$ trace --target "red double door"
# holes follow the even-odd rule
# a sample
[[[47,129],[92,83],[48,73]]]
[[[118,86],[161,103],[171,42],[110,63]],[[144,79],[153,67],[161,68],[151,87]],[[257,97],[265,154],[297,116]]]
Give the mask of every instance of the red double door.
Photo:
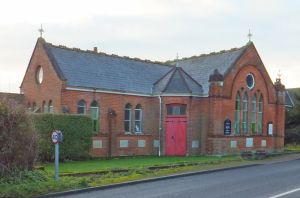
[[[165,154],[169,156],[185,156],[186,154],[186,125],[187,121],[186,117],[166,117],[166,123],[165,146]]]

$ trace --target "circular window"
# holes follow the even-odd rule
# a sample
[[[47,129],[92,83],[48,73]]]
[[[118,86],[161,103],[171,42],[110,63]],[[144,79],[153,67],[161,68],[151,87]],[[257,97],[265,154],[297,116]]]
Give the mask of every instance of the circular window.
[[[43,70],[41,66],[39,66],[36,71],[36,80],[38,84],[41,84],[43,80]]]
[[[255,83],[254,77],[253,74],[251,74],[251,73],[247,75],[246,79],[246,83],[248,88],[251,89],[254,87]]]

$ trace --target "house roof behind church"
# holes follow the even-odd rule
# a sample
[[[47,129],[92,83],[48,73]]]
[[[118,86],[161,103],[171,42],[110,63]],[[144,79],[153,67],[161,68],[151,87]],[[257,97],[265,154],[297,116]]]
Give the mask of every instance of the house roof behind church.
[[[300,88],[289,88],[291,89],[286,89],[285,100],[285,104],[287,107],[291,107],[291,108],[298,104],[297,96],[300,96]]]

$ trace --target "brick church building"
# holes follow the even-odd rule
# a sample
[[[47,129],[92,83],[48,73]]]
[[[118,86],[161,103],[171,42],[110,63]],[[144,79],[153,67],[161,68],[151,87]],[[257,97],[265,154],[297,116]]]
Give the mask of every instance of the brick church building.
[[[278,79],[273,83],[253,43],[249,42],[245,46],[208,54],[164,62],[156,62],[134,58],[124,57],[98,52],[97,48],[85,51],[77,48],[68,48],[64,46],[57,46],[47,42],[43,38],[39,38],[36,44],[21,86],[21,91],[24,95],[29,110],[36,112],[43,112],[81,114],[91,116],[96,134],[93,138],[93,144],[91,152],[94,156],[153,155],[187,155],[210,154],[226,154],[247,151],[265,150],[269,152],[282,150],[284,145],[285,88]]]

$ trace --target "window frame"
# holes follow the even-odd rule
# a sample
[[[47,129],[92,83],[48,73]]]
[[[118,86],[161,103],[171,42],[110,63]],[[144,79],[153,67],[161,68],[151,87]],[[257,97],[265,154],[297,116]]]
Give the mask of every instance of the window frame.
[[[131,125],[132,119],[132,111],[131,113],[132,109],[131,110],[132,106],[130,103],[128,103],[125,105],[124,112],[124,130],[125,134],[131,134],[132,132],[132,123]],[[126,116],[126,112],[128,112],[129,117],[127,120]],[[128,123],[128,131],[126,128],[126,123]]]
[[[255,93],[253,97],[252,96],[251,105],[252,108],[251,109],[252,114],[251,119],[251,130],[252,134],[257,134],[257,96]]]
[[[99,119],[100,109],[97,101],[93,100],[90,106],[90,115],[93,122],[93,131],[95,132],[99,132]],[[95,110],[95,114],[94,112]]]
[[[186,116],[187,110],[187,105],[185,104],[167,104],[166,107],[166,113],[168,117],[172,117],[173,115],[173,117],[184,116],[182,117]],[[180,111],[178,112],[177,110],[177,113],[175,108],[178,108],[176,109]]]
[[[249,100],[248,94],[249,93],[245,92],[243,98],[243,107],[242,111],[243,113],[242,126],[243,132],[244,134],[248,134],[249,130],[248,132],[248,114],[249,108],[248,110]]]
[[[42,105],[42,109],[43,113],[48,113],[48,104],[47,106],[46,101],[43,101]]]
[[[239,133],[240,135],[240,130],[241,114],[240,116],[241,112],[241,101],[240,92],[238,91],[236,96],[235,107],[235,120],[234,133],[238,135]]]
[[[135,116],[134,119],[135,117],[134,124],[134,130],[135,134],[141,134],[142,132],[142,121],[143,119],[142,108],[140,104],[139,104],[137,105],[136,106],[136,107],[134,111],[135,112]],[[138,125],[140,130],[138,131],[137,132],[136,128],[137,130],[136,125],[137,127],[136,123],[140,123]],[[136,114],[137,116],[137,112],[139,112],[139,119],[137,119]]]
[[[55,111],[52,100],[49,100],[48,105],[48,109],[49,113],[54,113]]]
[[[261,135],[263,134],[263,117],[264,101],[262,93],[259,98],[258,107],[258,134]]]
[[[78,101],[77,104],[77,114],[82,115],[86,115],[86,105],[87,107],[85,100],[82,99]],[[83,112],[82,114],[80,108],[83,108]]]

